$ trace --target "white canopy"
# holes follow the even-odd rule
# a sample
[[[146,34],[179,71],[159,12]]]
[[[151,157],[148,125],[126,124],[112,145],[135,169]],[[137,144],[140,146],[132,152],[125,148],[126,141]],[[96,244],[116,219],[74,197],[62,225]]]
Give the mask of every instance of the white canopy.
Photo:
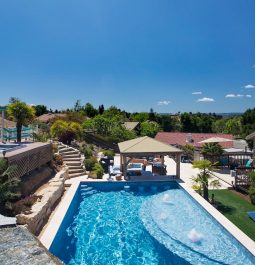
[[[199,142],[200,143],[215,143],[228,142],[233,141],[233,140],[225,138],[217,137],[213,137],[209,138]]]

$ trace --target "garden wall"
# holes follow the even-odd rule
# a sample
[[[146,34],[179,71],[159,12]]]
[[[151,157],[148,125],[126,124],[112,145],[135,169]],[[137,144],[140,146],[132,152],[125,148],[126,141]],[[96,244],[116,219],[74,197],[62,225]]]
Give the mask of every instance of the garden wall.
[[[64,192],[64,182],[68,177],[68,169],[64,168],[63,170],[56,174],[56,176],[50,180],[47,184],[34,194],[41,197],[32,207],[28,213],[22,213],[16,216],[17,218],[17,223],[22,225],[27,224],[29,229],[33,234],[38,235],[41,230],[48,220],[48,219]]]

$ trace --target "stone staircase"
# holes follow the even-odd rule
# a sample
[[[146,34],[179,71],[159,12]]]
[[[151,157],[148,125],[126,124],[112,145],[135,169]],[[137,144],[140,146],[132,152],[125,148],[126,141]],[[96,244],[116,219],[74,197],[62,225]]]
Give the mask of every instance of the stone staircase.
[[[69,178],[73,178],[77,177],[84,176],[86,175],[86,171],[84,165],[83,166],[84,157],[85,156],[81,155],[80,151],[72,147],[65,145],[62,143],[58,143],[58,148],[59,152],[63,159],[64,164],[68,167],[69,177]]]

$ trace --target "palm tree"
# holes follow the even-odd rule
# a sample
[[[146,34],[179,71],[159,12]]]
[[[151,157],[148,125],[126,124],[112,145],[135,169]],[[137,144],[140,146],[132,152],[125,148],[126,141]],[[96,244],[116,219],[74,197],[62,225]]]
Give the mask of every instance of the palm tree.
[[[209,160],[214,163],[219,160],[220,157],[223,153],[224,152],[222,146],[218,143],[205,143],[202,147],[201,153],[204,155],[205,159]]]
[[[9,104],[7,108],[7,112],[8,116],[12,118],[16,123],[17,135],[17,142],[21,142],[21,136],[22,126],[27,126],[33,120],[35,116],[35,112],[34,108],[28,105],[24,102],[19,101],[18,99],[13,101]]]
[[[202,191],[204,199],[207,199],[205,200],[209,201],[209,195],[208,188],[210,184],[213,188],[217,188],[221,185],[220,184],[219,180],[212,180],[209,184],[209,180],[213,177],[212,169],[213,171],[213,165],[211,161],[207,160],[203,160],[199,161],[194,161],[193,164],[193,168],[197,168],[200,171],[197,176],[193,177],[193,181],[199,186],[199,190]]]

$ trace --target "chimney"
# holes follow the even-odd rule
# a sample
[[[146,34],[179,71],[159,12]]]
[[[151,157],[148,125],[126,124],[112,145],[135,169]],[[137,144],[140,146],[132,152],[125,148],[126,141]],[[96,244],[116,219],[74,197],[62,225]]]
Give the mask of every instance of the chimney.
[[[186,142],[188,143],[192,143],[193,142],[192,135],[191,133],[188,133],[186,137]]]

